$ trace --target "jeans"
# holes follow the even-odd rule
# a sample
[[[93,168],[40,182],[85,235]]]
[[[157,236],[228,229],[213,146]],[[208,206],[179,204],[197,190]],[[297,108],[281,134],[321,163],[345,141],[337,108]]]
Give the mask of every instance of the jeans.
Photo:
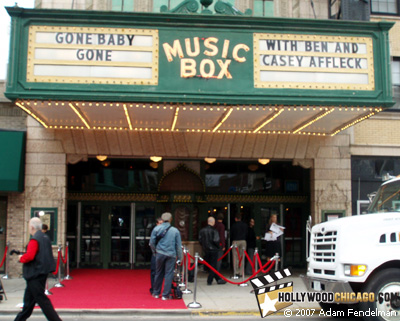
[[[252,275],[253,273],[252,268],[250,263],[246,258],[245,274],[248,275]],[[249,248],[248,247],[247,252],[251,260],[253,261],[255,250],[255,248]]]
[[[53,306],[51,302],[45,294],[45,286],[47,278],[47,275],[41,275],[31,280],[26,281],[27,285],[25,292],[23,301],[24,305],[22,311],[16,316],[15,321],[24,321],[28,319],[31,315],[37,302],[47,319],[51,321],[61,321]]]
[[[150,292],[153,293],[154,289],[154,283],[156,272],[156,259],[155,254],[152,254],[151,259],[150,271],[151,285]]]
[[[166,256],[160,253],[156,253],[156,273],[154,282],[153,295],[159,295],[161,291],[163,281],[164,279],[164,287],[162,295],[163,297],[167,297],[170,295],[174,272],[175,263],[176,259],[175,257]]]

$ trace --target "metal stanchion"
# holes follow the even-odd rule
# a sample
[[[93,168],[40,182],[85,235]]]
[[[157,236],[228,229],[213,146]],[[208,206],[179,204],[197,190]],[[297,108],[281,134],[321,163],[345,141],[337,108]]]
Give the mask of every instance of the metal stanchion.
[[[258,261],[257,257],[258,253],[258,248],[256,247],[255,249],[253,258],[255,258],[255,272],[259,271],[258,270]]]
[[[275,257],[275,271],[278,271],[279,257],[280,259],[279,254],[280,253],[276,253],[274,257]]]
[[[64,286],[61,282],[61,269],[59,265],[58,268],[58,283],[55,284],[54,287],[64,287]],[[59,244],[58,251],[58,255],[60,258],[61,252],[62,246],[63,245]]]
[[[189,308],[201,308],[202,306],[200,303],[196,302],[197,283],[198,265],[199,254],[196,251],[195,256],[195,263],[194,282],[194,287],[193,298],[193,302],[190,303],[186,306]]]
[[[186,254],[186,250],[184,246],[182,246],[183,257],[182,262],[182,267],[181,271],[179,287],[184,287],[185,285],[185,281],[186,269],[185,269],[187,262]]]
[[[237,256],[237,244],[234,244],[233,247],[233,252],[234,250],[233,257],[233,270],[234,274],[231,278],[231,279],[235,279],[235,280],[239,279],[239,277],[236,273],[237,271],[235,269],[237,262],[235,262],[239,260],[239,258],[235,256]]]
[[[66,271],[67,275],[65,276],[64,280],[70,280],[74,279],[69,275],[69,268],[70,270],[69,263],[69,242],[66,242],[66,254],[67,258],[66,267]]]
[[[188,294],[192,293],[193,292],[189,289],[188,288],[189,267],[189,257],[187,255],[188,251],[185,247],[184,251],[184,255],[186,255],[185,266],[185,285],[184,283],[185,289],[181,291],[183,292],[181,293]]]
[[[45,293],[47,295],[52,295],[53,293],[49,291],[48,285],[48,281],[46,278],[46,282]]]
[[[254,256],[252,257],[254,257],[255,265],[254,264],[255,268],[255,272],[259,271],[258,270],[258,259],[257,261],[258,248],[256,247],[254,252]],[[250,293],[254,293],[254,289],[250,291]],[[256,277],[258,274],[255,276]]]
[[[242,287],[246,287],[249,285],[243,281],[245,281],[245,256],[244,251],[245,253],[245,249],[246,248],[242,247],[242,258],[241,267],[242,279],[242,283],[241,283],[238,285]]]
[[[9,258],[10,246],[10,242],[7,242],[7,249],[8,249],[6,254],[5,263],[5,275],[1,278],[4,279],[9,279],[8,273],[9,271]]]

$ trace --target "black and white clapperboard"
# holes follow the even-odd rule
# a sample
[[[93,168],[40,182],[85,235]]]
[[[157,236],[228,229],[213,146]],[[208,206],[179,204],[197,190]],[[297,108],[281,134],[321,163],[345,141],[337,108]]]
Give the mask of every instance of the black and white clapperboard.
[[[282,284],[271,285],[272,283],[277,282],[287,277],[291,276],[291,272],[288,268],[274,272],[272,272],[263,276],[254,278],[250,280],[254,290],[257,300],[261,316],[263,318],[269,315],[287,307],[293,304],[290,302],[279,302],[278,299],[279,292],[293,292],[293,282],[281,283]]]

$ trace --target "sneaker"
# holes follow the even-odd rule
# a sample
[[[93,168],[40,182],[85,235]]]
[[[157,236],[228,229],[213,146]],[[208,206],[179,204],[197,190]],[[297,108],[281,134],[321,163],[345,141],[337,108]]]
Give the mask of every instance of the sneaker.
[[[225,280],[221,279],[220,278],[217,282],[217,284],[226,284],[227,282]]]
[[[162,300],[170,300],[173,298],[170,296],[166,297],[162,296]]]
[[[152,293],[152,297],[158,299],[159,297],[159,295],[153,294]]]

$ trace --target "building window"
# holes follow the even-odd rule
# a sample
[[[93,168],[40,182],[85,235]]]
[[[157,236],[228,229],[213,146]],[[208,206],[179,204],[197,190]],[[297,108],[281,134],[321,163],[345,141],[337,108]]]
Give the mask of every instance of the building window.
[[[400,8],[399,0],[372,0],[371,3],[371,12],[374,14],[387,14],[398,15],[399,13],[399,6]]]
[[[392,84],[395,86],[400,86],[400,57],[395,57],[397,58],[393,58],[392,65]]]
[[[153,0],[153,12],[160,12],[160,7],[165,6],[169,9],[167,10],[171,10],[173,9],[181,3],[182,3],[182,0]]]
[[[133,12],[134,10],[134,0],[112,0],[112,11],[118,11],[129,12]]]
[[[254,2],[253,15],[256,16],[269,17],[273,17],[274,15],[274,1],[272,0],[255,0]]]

